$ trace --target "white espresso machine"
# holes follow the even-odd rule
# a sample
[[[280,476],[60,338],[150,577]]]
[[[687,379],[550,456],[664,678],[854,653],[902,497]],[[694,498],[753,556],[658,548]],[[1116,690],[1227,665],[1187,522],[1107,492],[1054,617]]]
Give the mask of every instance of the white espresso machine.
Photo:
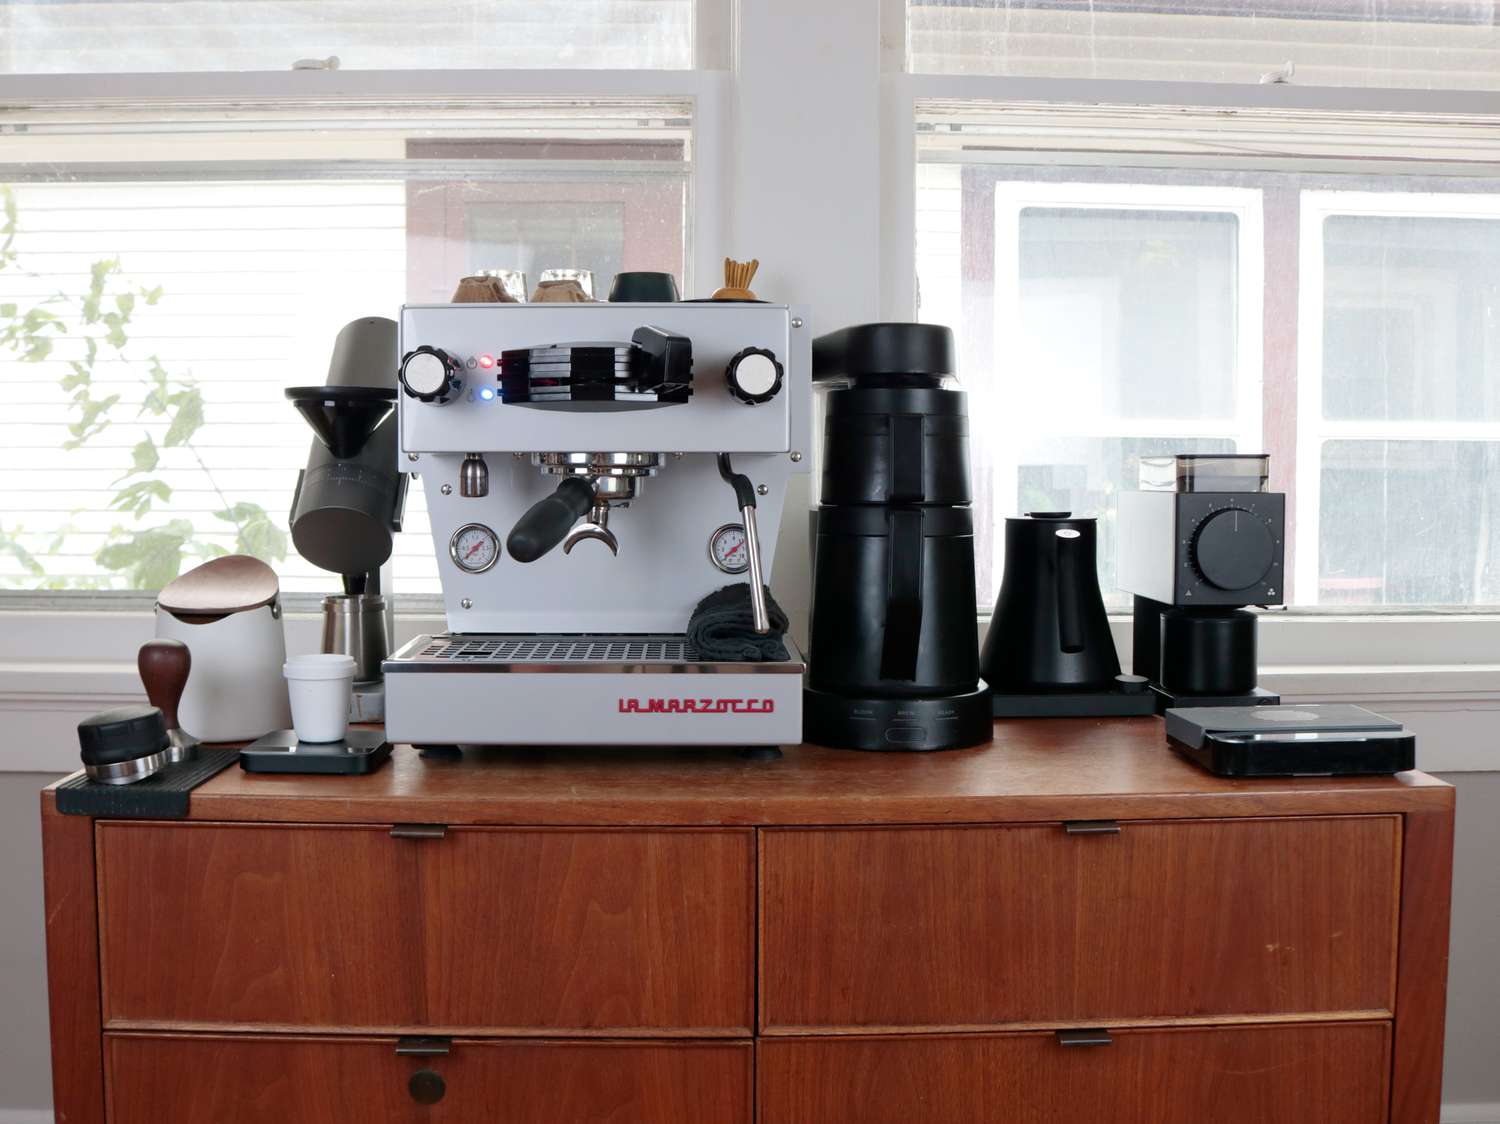
[[[788,659],[716,661],[701,658],[684,633],[699,600],[730,583],[768,583],[788,481],[810,468],[810,331],[793,309],[763,303],[683,302],[406,305],[400,319],[399,445],[405,468],[422,480],[441,580],[448,632],[417,637],[385,662],[387,736],[422,748],[473,745],[664,744],[770,746],[800,742],[804,663],[788,639]],[[764,599],[753,599],[756,632],[766,630]]]

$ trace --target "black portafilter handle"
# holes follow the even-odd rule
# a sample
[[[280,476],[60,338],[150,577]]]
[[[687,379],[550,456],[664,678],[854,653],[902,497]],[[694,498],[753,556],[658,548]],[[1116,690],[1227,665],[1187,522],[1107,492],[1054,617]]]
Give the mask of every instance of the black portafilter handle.
[[[578,519],[588,514],[595,504],[594,489],[582,478],[570,476],[564,479],[552,494],[537,502],[518,519],[507,537],[506,547],[512,558],[523,563],[529,563],[542,557],[562,542]]]

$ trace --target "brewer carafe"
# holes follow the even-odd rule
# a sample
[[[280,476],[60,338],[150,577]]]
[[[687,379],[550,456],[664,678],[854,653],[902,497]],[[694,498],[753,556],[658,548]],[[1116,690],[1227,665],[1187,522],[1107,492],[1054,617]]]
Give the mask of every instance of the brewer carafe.
[[[988,697],[979,687],[973,540],[965,394],[941,384],[954,368],[952,333],[945,327],[917,324],[871,324],[844,329],[813,341],[814,380],[837,384],[826,397],[821,504],[817,524],[808,682],[804,711],[807,739],[824,744],[858,749],[941,749],[987,740],[991,727]]]

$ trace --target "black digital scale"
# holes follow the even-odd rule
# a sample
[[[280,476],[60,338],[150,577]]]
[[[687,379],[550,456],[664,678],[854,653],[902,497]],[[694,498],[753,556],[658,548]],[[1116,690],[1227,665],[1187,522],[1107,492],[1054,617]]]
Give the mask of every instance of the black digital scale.
[[[1331,705],[1176,708],[1165,711],[1166,734],[1173,749],[1216,775],[1238,777],[1388,775],[1415,768],[1415,737],[1397,722],[1352,704]]]
[[[318,743],[300,741],[293,730],[275,731],[240,750],[239,763],[244,772],[360,775],[373,772],[391,755],[391,746],[380,729],[350,727],[343,739],[334,742]]]

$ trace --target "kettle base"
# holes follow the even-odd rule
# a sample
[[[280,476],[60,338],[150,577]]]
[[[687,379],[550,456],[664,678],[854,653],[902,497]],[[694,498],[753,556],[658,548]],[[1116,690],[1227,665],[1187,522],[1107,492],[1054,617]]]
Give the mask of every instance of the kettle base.
[[[993,731],[990,692],[983,688],[957,695],[919,698],[857,698],[810,688],[804,688],[804,737],[810,743],[836,748],[872,751],[930,751],[970,747],[990,741]]]

